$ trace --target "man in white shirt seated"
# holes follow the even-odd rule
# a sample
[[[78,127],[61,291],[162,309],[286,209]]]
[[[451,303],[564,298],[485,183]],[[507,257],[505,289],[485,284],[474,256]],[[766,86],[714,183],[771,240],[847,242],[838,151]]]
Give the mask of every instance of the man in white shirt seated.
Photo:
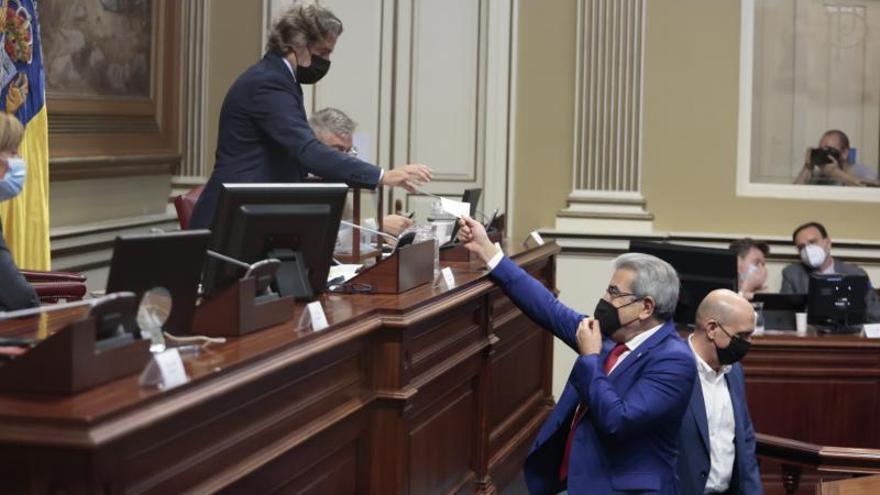
[[[681,495],[725,494],[732,495],[759,495],[763,493],[755,450],[755,437],[746,399],[743,369],[739,363],[749,350],[751,336],[754,330],[755,315],[749,301],[727,289],[718,289],[707,295],[698,308],[694,333],[687,339],[697,364],[698,379],[695,383],[689,406],[683,419],[677,471],[681,484]]]
[[[357,157],[357,150],[353,144],[353,134],[357,124],[345,113],[332,107],[328,107],[314,113],[309,120],[309,124],[318,140],[329,147],[341,152]],[[411,226],[413,222],[409,218],[398,215],[384,215],[383,220],[383,232],[396,236]],[[343,216],[349,220],[352,216],[351,202],[347,202]]]

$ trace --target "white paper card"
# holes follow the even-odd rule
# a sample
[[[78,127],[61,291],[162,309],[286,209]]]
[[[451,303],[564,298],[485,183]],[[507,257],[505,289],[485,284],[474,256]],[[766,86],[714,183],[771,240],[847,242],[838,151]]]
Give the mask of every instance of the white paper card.
[[[452,271],[450,267],[446,267],[441,270],[441,274],[446,285],[450,289],[455,287],[455,279]]]
[[[163,389],[167,389],[179,386],[187,382],[188,378],[183,361],[177,348],[171,348],[160,353],[154,354],[147,366],[142,373],[139,381],[142,386],[157,386]]]
[[[443,211],[456,218],[460,218],[464,216],[468,216],[470,213],[470,204],[465,202],[457,201],[444,198],[440,198],[441,202],[441,207]]]
[[[865,336],[869,338],[880,338],[880,323],[875,323],[873,324],[863,324],[863,328]]]
[[[314,301],[316,302],[309,303],[306,308],[310,318],[313,330],[318,331],[325,329],[329,326],[322,306],[320,301]]]
[[[501,246],[499,242],[495,242],[494,245],[498,251],[503,252],[502,246]]]
[[[536,231],[532,231],[529,236],[540,246],[545,244],[545,243],[543,239],[540,234]]]
[[[344,279],[339,283],[344,283],[355,277],[363,265],[359,264],[342,264],[340,265],[331,266],[328,275],[328,282],[341,276]]]

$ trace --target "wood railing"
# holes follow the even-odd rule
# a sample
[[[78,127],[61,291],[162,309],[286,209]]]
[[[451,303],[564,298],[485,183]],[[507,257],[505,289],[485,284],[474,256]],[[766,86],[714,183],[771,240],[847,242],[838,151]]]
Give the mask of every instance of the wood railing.
[[[875,474],[880,474],[880,450],[824,446],[763,434],[756,434],[757,444],[756,449],[759,459],[781,466],[781,480],[784,493],[792,495],[798,492],[804,474],[817,474],[820,481],[824,479],[836,479]]]

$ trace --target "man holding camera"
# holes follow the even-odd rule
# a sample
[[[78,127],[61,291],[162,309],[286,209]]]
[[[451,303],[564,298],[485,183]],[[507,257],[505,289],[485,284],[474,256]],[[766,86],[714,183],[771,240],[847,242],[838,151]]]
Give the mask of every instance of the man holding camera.
[[[829,130],[824,133],[817,148],[808,148],[805,155],[804,167],[795,180],[794,184],[824,184],[854,186],[869,186],[880,187],[877,171],[872,170],[864,165],[849,162],[850,145],[847,135],[839,130]],[[813,170],[818,168],[818,174]]]

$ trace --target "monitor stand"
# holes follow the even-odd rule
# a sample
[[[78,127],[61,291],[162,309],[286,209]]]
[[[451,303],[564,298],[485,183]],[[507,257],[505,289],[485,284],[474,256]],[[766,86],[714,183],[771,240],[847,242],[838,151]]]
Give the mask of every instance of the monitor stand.
[[[299,251],[294,251],[290,249],[276,249],[267,253],[269,258],[275,258],[281,261],[281,264],[276,275],[276,283],[280,296],[292,296],[297,300],[311,300],[315,298],[315,294],[308,278],[308,269],[305,264],[303,254]]]
[[[823,325],[816,327],[818,333],[823,334],[832,334],[837,335],[856,334],[861,333],[862,329],[862,325]]]

